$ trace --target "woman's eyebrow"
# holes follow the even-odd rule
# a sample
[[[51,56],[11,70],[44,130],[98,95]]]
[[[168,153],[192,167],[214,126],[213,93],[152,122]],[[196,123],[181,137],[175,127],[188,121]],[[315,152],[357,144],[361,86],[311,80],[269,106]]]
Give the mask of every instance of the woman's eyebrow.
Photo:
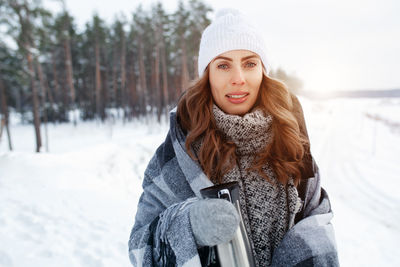
[[[215,57],[213,61],[215,61],[219,59],[230,61],[233,61],[231,58],[222,56],[217,56],[216,59]]]
[[[256,59],[260,58],[256,55],[252,55],[244,57],[240,60],[243,61],[244,61],[251,58],[258,58]]]

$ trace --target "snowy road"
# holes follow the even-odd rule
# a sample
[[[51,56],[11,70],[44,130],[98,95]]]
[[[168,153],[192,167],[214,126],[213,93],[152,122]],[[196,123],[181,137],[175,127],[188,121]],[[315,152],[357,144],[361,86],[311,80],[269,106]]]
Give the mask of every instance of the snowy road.
[[[391,120],[395,120],[400,111],[400,101],[389,102],[382,100],[333,100],[304,106],[312,143],[312,151],[321,169],[322,183],[330,195],[335,216],[333,221],[336,232],[341,262],[343,266],[400,266],[400,261],[397,255],[397,242],[400,237],[400,197],[399,180],[400,166],[398,156],[400,152],[400,129],[386,127],[383,122],[370,119],[365,114],[379,114]]]
[[[135,122],[124,124],[120,123],[112,124],[82,123],[76,128],[70,125],[49,126],[51,153],[32,154],[34,147],[32,126],[14,125],[11,129],[16,152],[7,152],[5,139],[0,144],[0,266],[97,266],[130,266],[127,251],[127,243],[141,189],[141,178],[148,161],[156,148],[164,139],[168,126],[151,123]],[[398,223],[400,216],[399,172],[400,134],[400,99],[346,100],[312,101],[301,99],[312,144],[312,151],[321,171],[323,185],[329,193],[335,216],[333,221],[337,239],[341,266],[400,266],[400,259],[396,256],[400,230]]]

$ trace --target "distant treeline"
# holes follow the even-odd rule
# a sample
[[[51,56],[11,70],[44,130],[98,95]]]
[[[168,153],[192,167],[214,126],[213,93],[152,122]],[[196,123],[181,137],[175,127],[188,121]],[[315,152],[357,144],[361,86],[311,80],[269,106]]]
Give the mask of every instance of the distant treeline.
[[[105,120],[110,114],[111,109],[119,110],[122,118],[126,120],[150,114],[157,116],[158,120],[172,107],[191,81],[197,78],[197,54],[202,31],[210,22],[209,17],[212,9],[200,0],[180,1],[177,10],[171,14],[167,13],[161,3],[154,4],[149,10],[144,10],[140,4],[129,18],[118,16],[111,25],[107,25],[104,20],[95,14],[82,30],[78,30],[73,18],[68,11],[64,1],[60,0],[62,12],[54,14],[44,8],[40,0],[0,0],[0,88],[2,127],[0,131],[0,137],[5,127],[9,136],[8,115],[10,108],[21,114],[23,120],[34,123],[36,136],[37,152],[41,146],[40,123],[73,121],[76,125],[78,118],[69,116],[71,110],[83,120],[94,119]],[[279,69],[271,72],[272,76],[281,79],[293,90],[301,89],[302,83],[298,78],[287,75],[283,70]]]
[[[308,91],[301,91],[300,94],[307,97],[315,99],[341,98],[395,98],[400,97],[400,89],[383,89],[381,90],[353,90],[343,91],[345,90],[339,91],[324,92]]]

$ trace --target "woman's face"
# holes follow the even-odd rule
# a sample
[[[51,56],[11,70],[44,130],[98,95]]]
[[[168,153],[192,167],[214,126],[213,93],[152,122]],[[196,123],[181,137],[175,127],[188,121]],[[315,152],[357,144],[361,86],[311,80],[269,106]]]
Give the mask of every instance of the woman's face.
[[[227,114],[238,115],[244,115],[253,107],[257,99],[263,74],[263,69],[261,60],[257,54],[247,50],[233,50],[221,54],[212,60],[209,65],[209,79],[213,98],[216,105]]]

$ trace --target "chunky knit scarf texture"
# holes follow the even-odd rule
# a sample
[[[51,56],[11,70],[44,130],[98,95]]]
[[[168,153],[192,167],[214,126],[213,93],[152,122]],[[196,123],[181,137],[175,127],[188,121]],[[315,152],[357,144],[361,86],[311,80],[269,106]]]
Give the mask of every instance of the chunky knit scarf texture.
[[[291,228],[294,223],[294,217],[300,207],[300,201],[297,190],[294,185],[291,179],[287,185],[279,183],[275,173],[266,161],[263,170],[272,181],[268,181],[257,172],[249,170],[257,154],[263,150],[272,140],[273,136],[271,127],[273,118],[270,114],[265,114],[263,110],[257,109],[242,116],[226,114],[214,104],[213,111],[217,126],[225,135],[227,139],[234,142],[236,146],[237,164],[227,173],[223,177],[222,182],[238,181],[240,188],[240,197],[242,216],[249,235],[253,243],[253,250],[258,266],[266,266],[270,265],[274,249],[277,247],[287,231]]]

